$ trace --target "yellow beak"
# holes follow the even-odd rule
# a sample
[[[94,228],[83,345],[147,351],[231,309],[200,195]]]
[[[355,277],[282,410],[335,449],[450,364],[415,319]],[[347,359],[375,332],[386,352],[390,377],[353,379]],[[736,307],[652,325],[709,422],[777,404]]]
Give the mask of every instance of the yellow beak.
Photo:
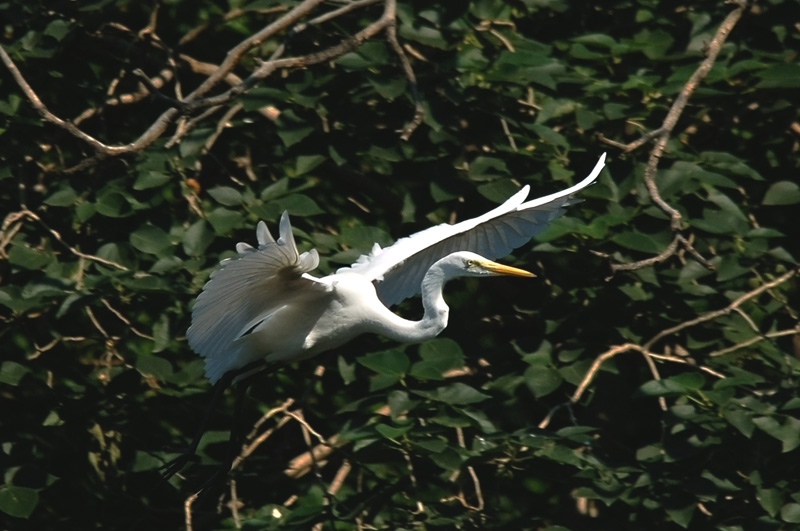
[[[480,263],[487,270],[495,274],[500,275],[530,277],[535,277],[536,275],[530,272],[524,270],[501,264],[487,260]]]

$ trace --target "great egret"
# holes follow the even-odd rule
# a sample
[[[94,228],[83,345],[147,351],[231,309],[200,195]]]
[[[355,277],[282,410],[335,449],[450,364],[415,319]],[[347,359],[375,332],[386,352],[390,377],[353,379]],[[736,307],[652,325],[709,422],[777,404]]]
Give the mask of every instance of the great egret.
[[[262,220],[257,227],[257,249],[243,242],[237,245],[238,257],[224,260],[204,287],[196,302],[187,336],[190,346],[205,359],[205,374],[213,384],[226,377],[238,380],[270,363],[305,359],[343,344],[363,333],[377,333],[402,342],[418,342],[434,337],[447,326],[448,308],[442,296],[443,285],[453,277],[502,275],[535,276],[529,272],[491,262],[488,258],[497,258],[524,244],[561,213],[573,195],[594,181],[604,166],[604,153],[588,177],[563,191],[525,202],[529,189],[527,185],[500,206],[481,216],[452,225],[444,224],[425,229],[382,250],[376,243],[368,255],[361,256],[354,264],[326,277],[318,278],[309,274],[320,263],[316,249],[300,254],[297,249],[287,213],[282,214],[277,241],[273,237]],[[420,321],[409,321],[394,314],[388,307],[421,291],[424,315]]]
[[[320,263],[317,250],[298,253],[287,213],[282,214],[279,226],[279,238],[275,240],[262,220],[257,226],[257,249],[245,243],[237,244],[238,257],[222,261],[219,269],[214,271],[196,301],[187,335],[190,346],[205,359],[205,374],[214,385],[212,400],[200,428],[187,449],[162,467],[164,477],[171,477],[193,456],[200,442],[210,412],[226,388],[269,365],[276,368],[283,362],[305,359],[343,344],[363,333],[379,333],[397,341],[418,342],[434,337],[446,327],[449,309],[442,296],[443,285],[450,279],[461,276],[534,275],[529,272],[492,262],[487,258],[497,258],[526,243],[562,212],[574,194],[594,181],[604,166],[604,153],[588,177],[577,184],[560,192],[525,202],[530,187],[526,186],[500,206],[481,216],[452,225],[438,225],[402,239],[384,250],[375,244],[371,252],[360,257],[354,264],[326,277],[318,278],[308,274]],[[424,315],[420,321],[408,321],[391,312],[388,307],[421,291]],[[211,482],[229,470],[237,444],[236,424],[234,420],[227,459]],[[246,385],[237,387],[236,417]]]

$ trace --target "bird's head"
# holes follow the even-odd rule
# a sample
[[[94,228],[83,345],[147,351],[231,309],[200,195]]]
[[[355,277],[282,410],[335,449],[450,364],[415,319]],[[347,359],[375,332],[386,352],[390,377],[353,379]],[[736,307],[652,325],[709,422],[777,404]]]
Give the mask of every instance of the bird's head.
[[[441,261],[443,267],[451,277],[460,276],[499,276],[504,275],[509,276],[536,277],[533,273],[520,269],[500,264],[492,261],[475,253],[464,251],[451,254]]]

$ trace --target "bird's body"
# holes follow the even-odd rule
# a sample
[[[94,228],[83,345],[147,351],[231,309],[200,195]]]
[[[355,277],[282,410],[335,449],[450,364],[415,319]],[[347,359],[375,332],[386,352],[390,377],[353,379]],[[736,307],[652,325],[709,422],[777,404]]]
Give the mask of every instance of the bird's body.
[[[288,217],[285,212],[280,221],[280,238],[275,241],[262,221],[257,227],[258,249],[241,243],[236,246],[240,256],[221,262],[197,300],[187,337],[192,348],[205,358],[207,378],[216,383],[227,373],[238,371],[258,362],[281,362],[305,359],[343,344],[364,333],[376,333],[401,342],[419,342],[436,336],[447,326],[448,308],[442,296],[442,288],[449,279],[460,276],[533,275],[528,272],[494,263],[484,257],[496,258],[527,242],[561,212],[573,194],[594,181],[603,166],[604,155],[589,176],[578,184],[559,193],[525,202],[528,186],[500,206],[485,215],[453,225],[439,225],[400,240],[386,249],[375,246],[369,255],[362,257],[354,264],[322,279],[309,274],[320,262],[316,249],[300,254],[296,247]],[[393,313],[388,307],[420,291],[425,312],[421,321],[410,321]]]

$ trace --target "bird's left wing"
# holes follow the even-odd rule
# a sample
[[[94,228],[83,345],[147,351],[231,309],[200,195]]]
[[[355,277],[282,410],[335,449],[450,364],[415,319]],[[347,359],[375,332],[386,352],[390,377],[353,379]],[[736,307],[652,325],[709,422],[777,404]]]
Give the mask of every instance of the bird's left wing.
[[[559,216],[574,194],[594,181],[604,166],[605,154],[603,154],[588,177],[577,184],[560,192],[525,202],[529,190],[526,186],[500,206],[481,216],[452,225],[443,224],[429,228],[397,241],[393,246],[382,249],[376,244],[371,253],[360,257],[357,262],[347,268],[342,268],[338,272],[351,271],[364,275],[375,283],[379,298],[388,306],[419,293],[422,279],[432,264],[451,253],[459,251],[471,251],[492,259],[500,257],[528,242],[532,237],[543,230],[551,220]]]
[[[187,338],[191,347],[206,359],[207,370],[223,362],[225,356],[231,354],[231,344],[250,330],[266,317],[305,290],[319,290],[322,294],[327,288],[306,273],[316,268],[320,260],[315,248],[301,255],[297,249],[287,213],[285,211],[280,220],[280,237],[276,242],[262,220],[257,227],[258,248],[245,243],[237,244],[238,257],[222,260],[220,268],[214,271],[198,297],[192,312],[192,323],[187,332]]]

